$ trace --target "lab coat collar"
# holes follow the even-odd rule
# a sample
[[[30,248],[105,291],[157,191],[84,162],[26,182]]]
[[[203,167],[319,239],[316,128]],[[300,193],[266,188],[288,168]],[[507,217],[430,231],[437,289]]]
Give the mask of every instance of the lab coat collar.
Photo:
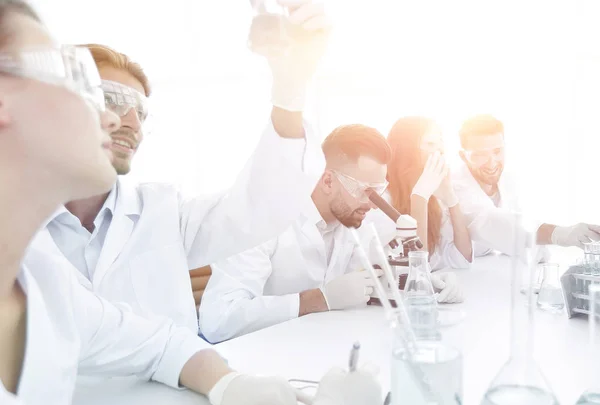
[[[137,186],[122,177],[119,177],[115,186],[117,190],[117,197],[115,207],[119,207],[119,212],[125,215],[132,216],[130,215],[141,216],[142,203],[139,195],[137,191]]]
[[[98,214],[94,222],[102,215],[105,210],[108,210],[114,215],[116,208],[117,196],[118,192],[117,188],[117,184],[115,184],[109,193],[109,194]],[[68,211],[64,205],[60,205],[53,213],[44,223],[42,229],[46,227],[49,223],[64,215],[74,215]]]
[[[141,213],[142,204],[135,186],[126,182],[119,178],[116,185],[117,196],[116,199],[116,205],[110,227],[108,230],[93,278],[93,284],[99,283],[106,274],[120,254],[123,248],[129,239],[134,227],[134,225]]]

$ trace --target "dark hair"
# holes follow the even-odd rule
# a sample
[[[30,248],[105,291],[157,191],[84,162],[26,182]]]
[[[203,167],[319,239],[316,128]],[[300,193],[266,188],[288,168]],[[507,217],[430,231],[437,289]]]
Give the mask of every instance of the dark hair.
[[[3,24],[8,13],[13,12],[27,16],[41,23],[41,19],[31,6],[26,1],[20,0],[0,0],[0,47],[5,46],[14,33],[8,32],[4,24]]]
[[[322,144],[322,149],[328,164],[330,164],[337,159],[346,159],[355,163],[360,156],[368,156],[375,159],[382,164],[388,164],[391,158],[391,150],[385,138],[380,132],[373,128],[363,125],[355,124],[340,126],[333,130],[327,137]]]
[[[504,126],[502,122],[491,115],[486,114],[482,114],[470,118],[463,123],[460,129],[459,134],[462,148],[465,148],[469,138],[476,136],[482,136],[498,134],[499,133],[504,134]]]
[[[400,118],[391,129],[387,139],[392,151],[392,159],[388,166],[388,179],[389,185],[388,190],[394,208],[403,213],[411,213],[411,198],[412,190],[422,173],[425,163],[421,159],[420,147],[422,138],[429,131],[437,126],[434,120],[424,117],[414,116]],[[430,255],[434,252],[440,241],[442,218],[441,208],[435,196],[431,196],[428,202],[428,237],[428,248]]]

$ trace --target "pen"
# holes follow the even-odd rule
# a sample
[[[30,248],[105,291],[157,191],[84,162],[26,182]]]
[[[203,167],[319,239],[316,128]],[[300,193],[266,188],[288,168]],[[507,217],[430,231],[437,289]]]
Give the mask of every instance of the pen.
[[[356,341],[353,345],[350,355],[349,362],[349,371],[353,373],[356,369],[357,364],[358,360],[358,356],[360,347],[360,343]]]

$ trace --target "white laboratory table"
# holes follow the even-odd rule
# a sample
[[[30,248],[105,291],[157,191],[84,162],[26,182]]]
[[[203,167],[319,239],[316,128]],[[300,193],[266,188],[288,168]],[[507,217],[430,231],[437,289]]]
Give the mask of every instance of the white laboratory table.
[[[382,308],[373,306],[361,309],[314,314],[303,317],[216,345],[229,360],[232,367],[244,372],[313,380],[318,380],[332,366],[346,366],[352,343],[359,340],[361,344],[360,362],[370,361],[379,367],[381,381],[385,390],[389,389],[391,333],[385,323]],[[444,331],[444,339],[463,350],[464,405],[477,405],[494,376],[509,356],[509,328],[510,260],[503,256],[492,256],[477,259],[469,270],[456,271],[464,286],[466,302],[455,306],[465,311],[467,316],[461,323]],[[534,311],[534,354],[561,404],[572,405],[586,387],[589,359],[586,355],[587,323],[584,319],[567,319],[566,314],[554,315],[536,309]],[[208,404],[205,398],[186,391],[179,391],[154,383],[123,383],[111,382],[98,387],[80,388],[76,394],[74,404],[90,405],[101,404],[148,405],[168,403],[173,404]],[[525,312],[525,298],[519,296],[519,309]]]

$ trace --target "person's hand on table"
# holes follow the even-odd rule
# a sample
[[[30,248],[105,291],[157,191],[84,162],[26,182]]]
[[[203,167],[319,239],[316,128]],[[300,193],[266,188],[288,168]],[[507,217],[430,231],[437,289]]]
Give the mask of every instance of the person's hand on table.
[[[435,291],[439,293],[436,300],[441,303],[460,303],[464,301],[464,295],[456,274],[451,272],[444,273],[435,273],[431,274],[431,281]]]
[[[317,393],[313,401],[313,405],[378,405],[383,403],[381,386],[378,381],[375,373],[363,368],[351,372],[338,368],[334,368],[325,375],[320,382]]]
[[[202,299],[202,297],[212,273],[210,266],[205,266],[195,269],[189,271],[190,275],[192,288],[195,302],[197,307],[199,307]]]
[[[209,400],[212,405],[297,405],[298,399],[296,390],[284,378],[278,377],[262,377],[246,375],[237,372],[233,372],[222,377],[211,390],[208,395]]]
[[[362,305],[366,305],[374,291],[375,284],[368,271],[357,271],[345,274],[334,279],[321,288],[324,297],[329,310],[341,310],[356,307]],[[375,270],[379,278],[384,274],[382,270]]]

